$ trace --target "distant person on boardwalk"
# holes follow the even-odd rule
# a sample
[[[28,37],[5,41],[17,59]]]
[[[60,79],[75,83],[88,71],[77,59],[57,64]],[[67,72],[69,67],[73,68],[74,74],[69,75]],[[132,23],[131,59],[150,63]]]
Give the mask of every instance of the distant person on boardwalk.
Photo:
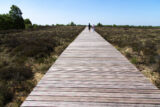
[[[91,28],[90,22],[88,26],[89,32]]]
[[[92,27],[94,33],[95,30],[95,26],[94,23]]]

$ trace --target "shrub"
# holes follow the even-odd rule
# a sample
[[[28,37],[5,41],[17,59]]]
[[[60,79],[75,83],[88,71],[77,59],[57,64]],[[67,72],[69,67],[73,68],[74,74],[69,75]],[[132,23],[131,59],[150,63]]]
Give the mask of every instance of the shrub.
[[[31,23],[30,18],[29,20],[28,18],[24,20],[25,25],[28,24],[28,25],[32,25],[32,21]]]
[[[31,24],[25,24],[25,29],[29,29],[33,27],[32,26]]]
[[[131,60],[131,61],[133,64],[137,64],[137,58],[135,57],[134,56]]]
[[[99,22],[97,25],[98,27],[102,27],[103,25]]]
[[[77,25],[73,22],[72,21],[71,23],[67,25],[71,26],[75,26]]]
[[[9,14],[0,14],[0,30],[4,30],[13,29],[14,28],[13,24],[14,26],[13,20]]]
[[[128,44],[132,47],[133,51],[139,52],[137,53],[140,54],[140,52],[143,48],[143,46],[142,42],[135,37],[136,38],[134,38],[131,40],[133,41]]]
[[[144,49],[143,47],[142,51],[145,56],[146,57],[147,57],[145,61],[147,62],[145,63],[154,63],[155,61],[155,56],[157,55],[157,51],[156,44],[154,42],[150,40],[146,40],[144,43]]]
[[[38,26],[37,24],[33,24],[33,28],[35,29],[39,27]]]
[[[11,101],[13,98],[14,92],[9,88],[7,84],[0,83],[0,107],[4,107],[4,105]]]
[[[115,24],[113,24],[113,27],[117,27],[117,25]]]
[[[157,50],[156,45],[153,41],[149,40],[146,40],[144,43],[144,47],[146,48],[143,48],[142,52],[143,50],[143,53],[147,56],[154,55],[158,54],[156,52]]]
[[[6,106],[20,105],[25,97],[28,95],[35,85],[36,83],[37,77],[34,76],[34,74],[38,73],[42,76],[52,64],[56,59],[58,55],[60,55],[63,50],[67,47],[69,43],[73,41],[76,36],[81,32],[84,27],[85,26],[55,26],[51,27],[41,26],[37,25],[38,28],[34,29],[22,30],[18,31],[16,30],[10,31],[12,30],[4,31],[4,32],[0,34],[0,50],[1,48],[0,55],[1,55],[7,56],[2,58],[0,57],[0,84],[2,83],[6,85],[7,86],[1,85],[0,88],[4,89],[4,91],[0,91],[0,101],[2,101],[2,106]],[[9,96],[10,97],[5,97],[5,95]],[[3,62],[1,59],[5,60]],[[13,103],[8,103],[11,102]]]
[[[0,69],[0,79],[2,80],[6,80],[6,81],[10,80],[19,81],[23,81],[29,79],[33,77],[33,73],[31,69],[31,68],[21,65],[9,65],[11,66],[7,66]]]

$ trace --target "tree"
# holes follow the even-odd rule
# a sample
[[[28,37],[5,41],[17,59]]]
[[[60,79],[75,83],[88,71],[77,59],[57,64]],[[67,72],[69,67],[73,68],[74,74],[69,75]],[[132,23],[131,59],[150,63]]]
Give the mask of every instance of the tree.
[[[32,21],[31,23],[30,19],[26,19],[24,20],[25,26],[26,29],[31,28],[32,28]]]
[[[37,24],[33,24],[33,28],[38,28],[39,26]]]
[[[24,29],[25,27],[24,20],[22,16],[22,12],[21,12],[20,8],[15,5],[12,5],[10,9],[11,9],[9,12],[9,13],[13,20],[14,24],[14,28],[17,29]]]
[[[28,18],[24,20],[24,23],[27,24],[31,24],[32,26],[32,21],[31,23],[30,18],[29,20]]]
[[[0,30],[2,30],[13,29],[14,25],[13,27],[13,21],[9,14],[0,14]]]
[[[9,15],[8,13],[6,14],[0,14],[0,30],[16,29],[24,29],[25,27],[28,28],[32,28],[32,24],[30,20],[29,19],[25,19],[25,22],[22,16],[22,12],[19,7],[18,7],[14,5],[12,5],[10,9],[12,10],[9,11]]]
[[[97,25],[97,26],[102,27],[103,25],[99,22]]]
[[[72,20],[72,22],[67,25],[71,26],[76,26],[76,25]]]
[[[22,18],[22,12],[19,7],[15,6],[17,5],[13,5],[10,7],[11,11],[10,9],[9,14],[14,18],[18,18],[16,17]]]
[[[113,24],[113,27],[117,27],[117,25],[115,24]]]

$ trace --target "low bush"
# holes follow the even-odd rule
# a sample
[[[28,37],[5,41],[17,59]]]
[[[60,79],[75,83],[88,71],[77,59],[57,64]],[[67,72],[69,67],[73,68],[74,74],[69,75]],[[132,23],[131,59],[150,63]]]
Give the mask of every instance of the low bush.
[[[36,84],[41,77],[45,74],[49,67],[53,64],[56,59],[61,53],[75,38],[79,33],[83,30],[84,26],[56,26],[50,27],[34,25],[32,26],[36,26],[36,27],[32,29],[22,30],[9,30],[0,32],[0,106],[4,106],[6,105],[11,106],[11,107],[16,105],[20,106],[20,105]],[[37,77],[37,75],[38,74],[41,76]]]
[[[3,83],[0,83],[0,107],[4,107],[4,105],[11,101],[13,98],[14,94],[13,90],[12,90],[8,87],[9,86]]]
[[[26,67],[23,65],[12,65],[10,66],[2,67],[0,70],[0,79],[6,81],[10,80],[15,81],[24,81],[28,79],[31,79],[33,77],[33,73],[31,69],[32,68]]]

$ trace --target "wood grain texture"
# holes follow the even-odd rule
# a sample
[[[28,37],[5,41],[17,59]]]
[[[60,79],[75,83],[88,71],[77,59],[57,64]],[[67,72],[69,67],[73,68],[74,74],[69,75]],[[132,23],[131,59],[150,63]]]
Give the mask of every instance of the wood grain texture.
[[[20,107],[160,107],[160,92],[143,74],[139,72],[137,68],[133,65],[117,50],[109,43],[101,37],[98,33],[94,32],[89,32],[86,28],[65,50],[60,56],[57,60],[40,81],[23,103]]]

